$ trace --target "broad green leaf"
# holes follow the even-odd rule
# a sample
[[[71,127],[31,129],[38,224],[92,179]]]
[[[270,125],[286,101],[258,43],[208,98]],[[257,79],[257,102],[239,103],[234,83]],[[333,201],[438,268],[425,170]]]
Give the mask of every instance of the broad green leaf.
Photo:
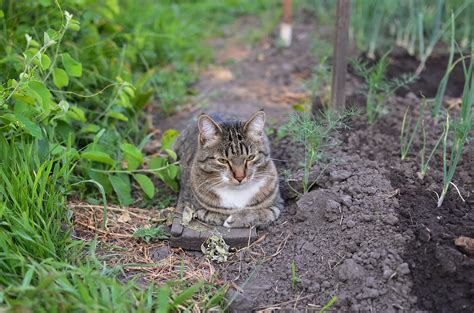
[[[179,186],[176,180],[171,178],[167,176],[164,176],[162,179],[165,184],[174,191],[177,192],[179,191]]]
[[[123,88],[124,90],[128,95],[129,96],[132,98],[135,96],[135,93],[133,88],[129,86],[126,86]]]
[[[118,105],[127,108],[131,108],[130,100],[128,96],[125,92],[123,92],[119,94],[120,101],[118,101]]]
[[[4,14],[3,10],[0,10],[0,18],[3,18],[4,16]]]
[[[71,106],[69,110],[66,114],[68,117],[74,120],[76,120],[83,123],[87,122],[85,115],[85,114],[83,111],[83,110],[76,106]]]
[[[175,161],[177,160],[177,156],[175,152],[173,150],[169,149],[165,149],[165,150],[171,158]]]
[[[16,113],[18,114],[5,114],[3,117],[7,119],[12,122],[19,124],[23,129],[34,137],[40,139],[42,138],[42,135],[40,127],[23,115]]]
[[[113,165],[115,164],[115,162],[110,156],[110,155],[104,152],[98,151],[87,151],[82,153],[81,154],[81,158],[83,158],[92,161],[96,161],[96,162],[108,164]]]
[[[148,197],[148,198],[152,199],[154,195],[155,191],[155,189],[154,185],[152,181],[148,176],[141,174],[135,174],[133,176],[140,186],[141,188]]]
[[[127,206],[134,202],[131,196],[131,187],[129,177],[127,174],[116,174],[118,175],[109,176],[109,179],[118,198],[121,205],[123,206]]]
[[[51,101],[51,94],[43,82],[34,80],[29,82],[28,83],[28,87],[33,93],[35,97],[40,103],[45,110],[49,110],[50,109]]]
[[[114,191],[113,190],[111,183],[108,178],[108,175],[104,173],[93,171],[88,171],[88,175],[94,180],[98,182],[104,189],[106,193],[106,194],[110,194]]]
[[[175,179],[177,176],[179,168],[177,165],[170,165],[167,170],[168,172],[169,177],[173,179]]]
[[[67,86],[69,83],[69,78],[67,74],[63,69],[59,68],[55,68],[53,71],[53,81],[55,85],[59,88],[61,88]]]
[[[95,124],[87,124],[83,126],[80,131],[82,133],[96,133],[100,130],[100,126]]]
[[[73,31],[79,31],[80,29],[80,22],[74,19],[71,19],[69,25],[68,24],[68,29],[72,30]]]
[[[61,100],[58,104],[58,106],[62,111],[67,112],[69,109],[69,103],[67,101],[63,100]]]
[[[173,129],[166,130],[162,137],[162,141],[161,148],[164,149],[171,149],[172,146],[176,139],[179,135],[179,133],[178,131]]]
[[[54,145],[51,149],[50,151],[52,155],[60,155],[66,152],[67,148],[61,145]]]
[[[69,75],[75,77],[81,77],[82,75],[82,64],[71,57],[69,53],[63,53],[62,56],[62,60],[64,67]]]
[[[107,117],[108,116],[115,119],[127,122],[128,120],[128,118],[123,114],[119,112],[115,112],[111,111],[107,113]]]
[[[148,168],[152,170],[158,169],[164,167],[166,164],[166,160],[162,157],[153,157],[148,163]]]
[[[133,145],[132,145],[128,143],[125,143],[121,145],[121,150],[124,152],[125,158],[128,164],[128,168],[129,170],[133,170],[137,169],[140,165],[144,163],[144,158],[140,150]]]
[[[51,63],[51,61],[48,55],[44,54],[41,54],[41,67],[44,69],[48,69],[50,67]]]

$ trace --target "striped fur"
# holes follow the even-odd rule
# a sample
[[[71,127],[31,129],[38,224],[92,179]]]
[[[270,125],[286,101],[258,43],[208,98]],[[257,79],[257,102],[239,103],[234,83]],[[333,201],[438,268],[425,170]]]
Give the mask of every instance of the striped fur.
[[[186,204],[194,206],[197,212],[197,218],[210,224],[231,227],[245,227],[254,226],[265,227],[279,217],[283,204],[279,192],[278,177],[275,165],[271,159],[268,139],[263,131],[265,118],[263,111],[258,111],[246,122],[216,114],[212,115],[201,115],[196,124],[189,127],[181,134],[174,146],[179,158],[181,167],[180,192],[178,207],[182,209]]]

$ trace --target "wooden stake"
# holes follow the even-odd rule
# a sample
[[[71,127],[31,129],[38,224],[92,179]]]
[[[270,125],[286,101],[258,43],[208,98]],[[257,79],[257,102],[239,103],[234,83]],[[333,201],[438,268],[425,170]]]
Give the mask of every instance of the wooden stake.
[[[347,58],[349,34],[349,29],[351,6],[351,0],[337,0],[336,9],[336,19],[335,26],[336,32],[333,47],[333,63],[331,107],[332,110],[341,112],[344,110],[346,97],[345,92],[345,87],[347,68]]]
[[[285,47],[289,47],[291,45],[292,37],[292,0],[283,0],[283,20],[280,26],[280,38],[282,42]]]

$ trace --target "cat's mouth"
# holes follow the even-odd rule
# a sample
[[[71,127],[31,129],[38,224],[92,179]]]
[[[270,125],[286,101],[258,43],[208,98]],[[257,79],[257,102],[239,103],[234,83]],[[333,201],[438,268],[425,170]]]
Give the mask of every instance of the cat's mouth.
[[[252,177],[247,177],[241,181],[240,182],[234,179],[225,181],[224,179],[224,184],[225,184],[230,187],[237,189],[242,189],[246,187],[254,181],[254,178]]]

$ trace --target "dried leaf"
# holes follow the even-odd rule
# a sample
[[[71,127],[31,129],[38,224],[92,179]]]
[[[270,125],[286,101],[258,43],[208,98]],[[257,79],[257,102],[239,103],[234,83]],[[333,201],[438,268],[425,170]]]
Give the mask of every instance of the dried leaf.
[[[193,206],[189,204],[187,204],[184,206],[183,213],[181,223],[181,225],[186,226],[188,226],[192,219],[196,216],[196,212]]]
[[[225,242],[220,234],[217,235],[213,234],[208,239],[201,247],[202,252],[212,261],[216,261],[218,263],[222,263],[227,261],[229,254],[229,250],[228,252],[229,246]]]
[[[209,258],[210,260],[215,262],[220,263],[226,262],[230,254],[229,251],[229,247],[224,240],[221,234],[217,233],[218,234],[211,234],[209,238],[201,245],[201,250],[205,256]]]
[[[131,219],[131,218],[128,211],[124,211],[122,215],[119,217],[118,222],[125,223],[130,221]]]

